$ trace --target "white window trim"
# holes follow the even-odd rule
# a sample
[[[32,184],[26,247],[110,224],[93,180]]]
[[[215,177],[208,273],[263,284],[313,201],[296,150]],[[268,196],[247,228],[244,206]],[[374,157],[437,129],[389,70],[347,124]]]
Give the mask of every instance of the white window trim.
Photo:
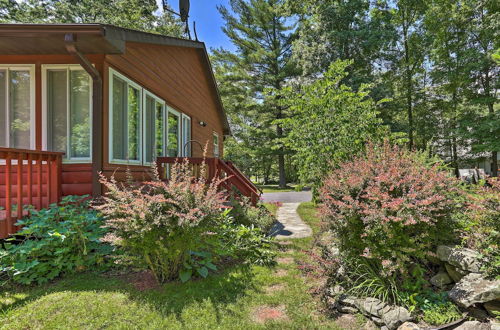
[[[108,87],[109,105],[108,107],[109,111],[108,119],[109,123],[108,140],[109,152],[109,156],[108,154],[110,164],[120,164],[139,165],[143,165],[143,132],[142,134],[144,124],[143,117],[143,92],[144,88],[124,75],[112,68],[109,68],[109,89]],[[137,89],[139,92],[139,126],[140,130],[139,135],[141,140],[138,145],[138,149],[139,160],[122,160],[113,158],[113,89],[113,77],[115,76],[123,80],[130,86]]]
[[[35,64],[0,64],[0,69],[4,69],[8,71],[12,70],[13,71],[29,71],[30,77],[30,149],[35,149],[36,141],[36,127],[35,96],[35,83],[36,79],[35,74]],[[7,140],[6,138],[7,145],[10,145],[10,128],[9,131],[4,133],[7,135]],[[9,84],[7,84],[6,87],[7,88],[6,92],[7,94],[6,101],[9,102]],[[6,119],[8,123],[10,119],[9,117],[10,111],[7,110],[7,115]],[[6,103],[6,109],[8,110],[10,106]]]
[[[187,150],[189,150],[187,147],[188,147],[188,142],[192,141],[192,124],[191,117],[183,113],[182,112],[181,121],[181,138],[182,146],[181,155],[184,157],[192,157],[192,145],[189,145],[190,150],[191,155],[188,155]],[[189,122],[190,132],[190,136],[188,141],[187,133],[184,129],[184,119],[187,119]]]
[[[166,154],[168,134],[166,129],[168,122],[165,115],[168,115],[167,109],[165,101],[156,95],[149,91],[143,88],[143,110],[145,113],[146,105],[146,100],[148,96],[154,99],[154,100],[162,105],[162,117],[164,133],[163,140],[163,146],[162,151],[164,156]],[[141,143],[145,145],[145,142],[147,138],[146,125],[146,120],[142,120],[142,129],[143,133],[142,137],[142,141]],[[156,125],[154,128],[155,136],[155,140],[154,138],[155,145],[153,149],[153,159],[157,158],[156,153]],[[146,161],[146,148],[143,147],[143,155],[142,155],[145,165],[151,165],[151,163]],[[155,123],[156,121],[156,115],[155,117]]]
[[[213,153],[215,158],[220,158],[220,138],[218,133],[214,131],[213,133],[213,137],[217,137],[217,144],[213,143],[214,148]]]
[[[48,102],[47,93],[47,70],[69,70],[67,71],[76,70],[85,71],[79,64],[49,64],[47,65],[42,65],[42,146],[43,150],[48,150],[48,111],[47,100]],[[90,122],[90,157],[79,157],[67,158],[66,153],[63,157],[63,163],[92,163],[92,148],[93,142],[92,129],[93,119],[92,121],[93,109],[93,96],[92,79],[89,75],[89,100]],[[67,145],[68,151],[70,146],[69,136],[68,138]],[[69,113],[69,103],[67,105],[67,110]],[[69,81],[69,77],[67,77],[67,81]],[[68,121],[69,119],[69,114],[68,115]],[[69,97],[67,101],[69,102]]]

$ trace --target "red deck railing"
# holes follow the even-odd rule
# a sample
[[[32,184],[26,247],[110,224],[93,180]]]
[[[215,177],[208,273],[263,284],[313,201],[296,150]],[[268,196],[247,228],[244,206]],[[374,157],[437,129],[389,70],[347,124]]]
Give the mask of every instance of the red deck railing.
[[[232,193],[233,187],[244,196],[248,197],[255,206],[261,194],[260,190],[240,171],[236,168],[232,162],[226,161],[216,158],[193,158],[187,158],[189,163],[192,167],[193,175],[198,176],[200,172],[201,165],[205,162],[207,169],[207,179],[210,183],[215,177],[224,178],[225,180],[222,185],[225,189]],[[157,157],[157,164],[160,174],[165,179],[167,171],[165,164],[173,164],[176,162],[181,162],[185,160],[185,158],[169,157]]]
[[[36,209],[40,209],[48,206],[49,204],[59,202],[61,195],[61,166],[63,153],[31,150],[4,148],[0,148],[0,238],[4,238],[18,230],[14,224],[17,220],[27,215],[26,206],[32,205]]]

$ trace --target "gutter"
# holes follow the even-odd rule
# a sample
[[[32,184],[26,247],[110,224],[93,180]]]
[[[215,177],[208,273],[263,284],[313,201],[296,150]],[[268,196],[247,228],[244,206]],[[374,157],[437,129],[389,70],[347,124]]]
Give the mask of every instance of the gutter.
[[[102,138],[103,130],[102,117],[103,81],[99,72],[92,64],[76,47],[76,35],[72,33],[66,33],[64,37],[65,46],[67,51],[76,58],[78,62],[91,77],[93,81],[92,108],[92,197],[99,197],[102,193],[102,187],[99,181],[99,174],[102,170],[102,165],[103,161],[102,156]]]

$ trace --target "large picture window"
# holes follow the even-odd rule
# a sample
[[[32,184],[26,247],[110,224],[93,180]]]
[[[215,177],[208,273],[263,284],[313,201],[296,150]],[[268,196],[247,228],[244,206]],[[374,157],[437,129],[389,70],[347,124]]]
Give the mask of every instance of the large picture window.
[[[91,78],[81,67],[73,66],[48,66],[44,68],[45,80],[46,134],[46,146],[48,150],[54,151],[65,152],[65,160],[89,161],[91,158],[91,116],[92,112],[91,107]]]
[[[33,66],[22,67],[0,66],[0,146],[7,147],[25,149],[34,148],[34,97],[33,93],[34,89],[34,79]]]
[[[112,163],[133,163],[146,165],[153,163],[158,156],[167,156],[174,157],[191,155],[191,144],[186,142],[191,141],[191,118],[166,106],[165,101],[150,92],[114,70],[110,68],[110,159]],[[186,145],[185,151],[182,149]]]

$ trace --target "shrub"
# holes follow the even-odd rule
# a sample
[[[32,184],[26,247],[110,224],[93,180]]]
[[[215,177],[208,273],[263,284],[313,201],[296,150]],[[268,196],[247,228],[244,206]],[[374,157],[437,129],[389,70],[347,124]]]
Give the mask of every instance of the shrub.
[[[471,185],[466,194],[468,205],[466,212],[461,212],[457,213],[457,218],[461,220],[462,228],[462,245],[480,252],[483,256],[486,262],[485,270],[489,276],[500,278],[500,183],[500,179],[489,179],[488,184],[477,186]]]
[[[264,233],[268,233],[275,222],[276,218],[268,211],[264,205],[252,206],[248,199],[237,200],[232,198],[231,203],[232,208],[230,214],[235,220],[236,223],[241,224],[245,226],[254,226],[260,229]]]
[[[106,229],[101,228],[103,220],[98,212],[89,208],[89,201],[84,197],[69,196],[64,198],[59,205],[53,204],[49,208],[38,211],[30,210],[30,216],[18,221],[17,225],[23,227],[16,235],[23,237],[21,243],[15,244],[14,238],[8,239],[4,249],[0,249],[0,274],[2,273],[15,282],[23,284],[44,283],[63,274],[84,270],[104,263],[106,255],[111,252],[111,246],[101,243],[101,238],[105,235]]]
[[[386,142],[381,146],[369,145],[365,155],[357,157],[352,161],[343,164],[329,175],[320,191],[320,195],[323,205],[321,211],[323,219],[328,222],[338,237],[340,250],[345,259],[353,261],[360,258],[370,259],[374,267],[381,270],[381,275],[395,278],[410,278],[410,266],[415,262],[424,262],[427,253],[435,250],[437,245],[451,238],[455,227],[451,216],[456,206],[454,198],[460,194],[457,180],[441,169],[439,163],[432,164],[420,153],[407,151]]]
[[[224,193],[219,190],[220,180],[213,180],[210,184],[205,181],[206,165],[202,165],[200,176],[195,178],[191,174],[191,169],[188,160],[175,164],[171,167],[170,178],[167,183],[160,180],[156,169],[153,169],[153,181],[140,186],[128,186],[118,183],[114,178],[108,179],[101,175],[101,182],[107,187],[108,192],[104,199],[104,204],[99,207],[106,219],[105,226],[112,231],[106,236],[106,240],[120,247],[132,255],[138,256],[150,269],[159,282],[175,279],[183,272],[189,269],[193,251],[204,253],[209,240],[213,239],[211,233],[219,224],[226,197]]]

